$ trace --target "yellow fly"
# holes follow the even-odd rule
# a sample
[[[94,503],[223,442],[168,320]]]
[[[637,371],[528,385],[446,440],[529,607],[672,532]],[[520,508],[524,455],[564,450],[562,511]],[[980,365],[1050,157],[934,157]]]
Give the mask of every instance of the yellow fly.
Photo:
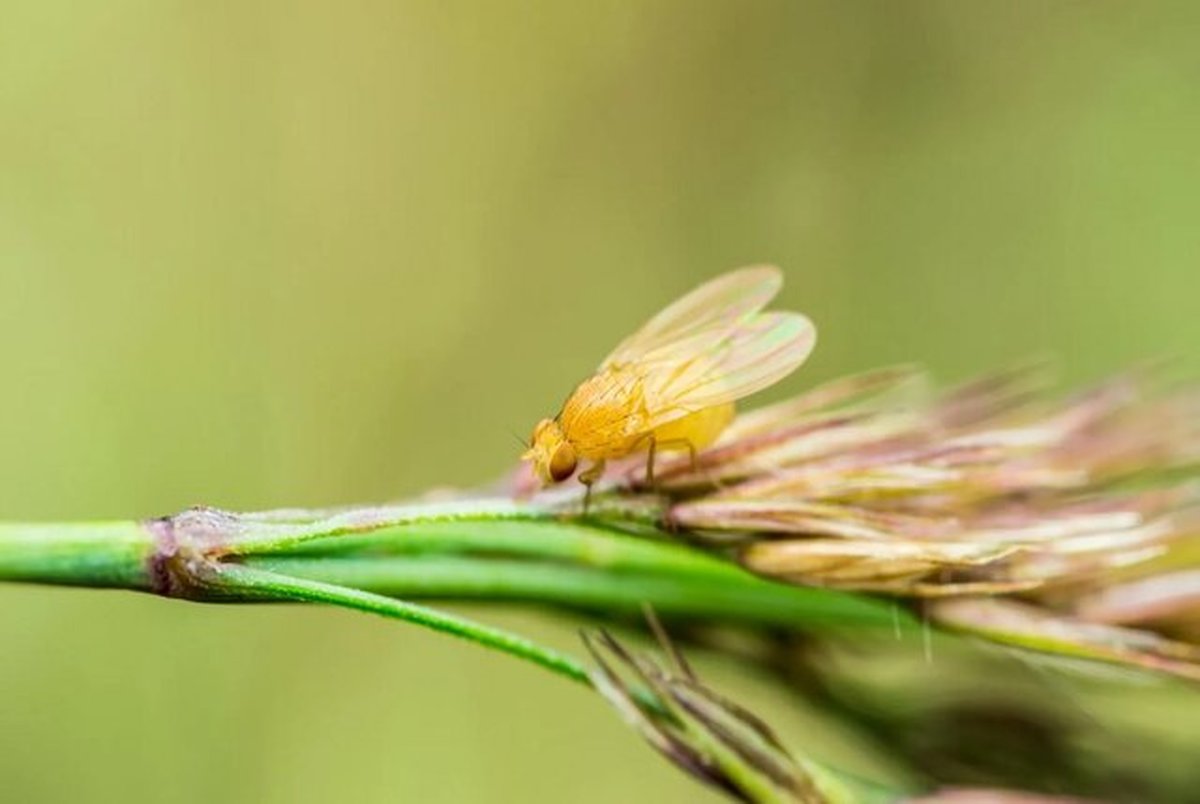
[[[647,481],[652,483],[656,450],[686,450],[693,454],[714,441],[734,417],[734,401],[776,383],[803,363],[815,345],[815,328],[807,317],[793,312],[761,312],[782,286],[782,272],[771,265],[738,269],[707,282],[667,307],[624,341],[601,364],[594,375],[578,385],[555,418],[541,420],[534,429],[529,449],[523,455],[545,485],[570,479],[583,460],[591,463],[578,477],[589,488],[602,475],[606,461],[647,451]]]

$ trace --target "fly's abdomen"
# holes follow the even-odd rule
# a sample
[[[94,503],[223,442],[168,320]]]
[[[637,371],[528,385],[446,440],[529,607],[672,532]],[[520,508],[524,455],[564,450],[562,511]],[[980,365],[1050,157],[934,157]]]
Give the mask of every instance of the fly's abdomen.
[[[716,440],[733,419],[735,406],[732,402],[699,410],[660,426],[653,431],[654,437],[658,445],[667,450],[673,449],[682,450],[690,447],[697,450],[704,448]]]

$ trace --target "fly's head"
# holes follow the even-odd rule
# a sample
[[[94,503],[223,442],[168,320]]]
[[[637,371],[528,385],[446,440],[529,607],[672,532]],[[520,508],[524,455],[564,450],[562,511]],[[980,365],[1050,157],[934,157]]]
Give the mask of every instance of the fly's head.
[[[565,437],[559,424],[554,419],[543,419],[534,427],[529,449],[521,456],[522,460],[530,461],[537,476],[547,485],[564,481],[572,476],[576,470],[578,461],[575,449]]]

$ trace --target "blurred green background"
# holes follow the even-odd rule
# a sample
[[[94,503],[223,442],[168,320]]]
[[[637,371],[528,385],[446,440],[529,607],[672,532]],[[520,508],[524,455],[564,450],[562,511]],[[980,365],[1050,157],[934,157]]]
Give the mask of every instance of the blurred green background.
[[[121,518],[166,513],[197,502],[242,509],[386,499],[491,479],[514,460],[516,443],[623,334],[698,280],[747,262],[776,261],[788,271],[783,302],[814,317],[822,338],[811,364],[777,394],[844,372],[915,359],[951,380],[1034,354],[1060,355],[1065,377],[1082,382],[1146,357],[1170,356],[1196,368],[1200,184],[1200,8],[1194,4],[877,2],[321,3],[6,0],[0,26],[0,339],[6,390],[0,398],[0,518],[13,519]],[[366,617],[319,609],[205,607],[121,593],[0,587],[0,797],[12,801],[697,801],[697,787],[642,746],[596,698],[535,670],[448,639]],[[767,708],[790,735],[814,735],[763,682],[707,662],[744,700]],[[531,613],[475,613],[571,648],[574,623]],[[821,736],[816,753],[866,771],[876,766]]]

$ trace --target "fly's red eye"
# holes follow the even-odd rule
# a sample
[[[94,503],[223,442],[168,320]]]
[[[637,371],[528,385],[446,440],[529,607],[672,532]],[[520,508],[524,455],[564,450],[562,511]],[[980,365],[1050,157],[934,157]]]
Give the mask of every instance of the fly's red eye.
[[[577,460],[574,449],[567,443],[562,443],[554,452],[550,460],[549,471],[551,479],[555,482],[561,482],[569,478],[575,471],[577,464]]]

